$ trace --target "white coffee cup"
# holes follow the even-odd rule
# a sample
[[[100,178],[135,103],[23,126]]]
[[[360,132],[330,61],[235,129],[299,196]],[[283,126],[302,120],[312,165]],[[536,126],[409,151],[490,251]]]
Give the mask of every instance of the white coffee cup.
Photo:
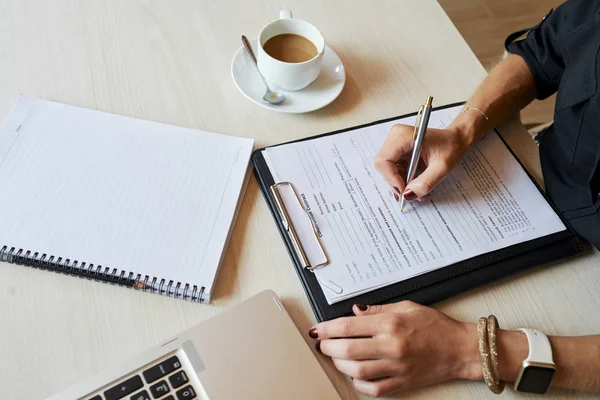
[[[276,88],[292,91],[303,89],[315,80],[320,73],[325,46],[325,42],[322,34],[316,27],[305,21],[293,18],[291,12],[283,9],[280,13],[280,19],[271,22],[262,28],[258,36],[257,62],[259,70],[268,83]],[[266,42],[271,38],[281,34],[294,34],[299,35],[307,39],[315,45],[317,49],[317,55],[311,59],[307,61],[295,63],[290,63],[278,60],[266,53],[263,47]]]

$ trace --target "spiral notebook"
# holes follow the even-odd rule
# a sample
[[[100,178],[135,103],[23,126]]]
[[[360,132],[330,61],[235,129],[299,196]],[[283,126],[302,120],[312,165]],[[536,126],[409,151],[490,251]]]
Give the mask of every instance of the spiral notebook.
[[[21,96],[0,129],[0,208],[2,215],[0,226],[0,260],[115,284],[196,302],[209,301],[249,174],[248,166],[254,140],[167,125]]]

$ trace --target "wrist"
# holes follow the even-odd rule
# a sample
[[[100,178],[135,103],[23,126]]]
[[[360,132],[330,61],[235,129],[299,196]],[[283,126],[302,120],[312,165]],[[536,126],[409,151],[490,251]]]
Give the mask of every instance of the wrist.
[[[454,130],[466,145],[470,149],[487,131],[484,125],[486,121],[483,116],[484,115],[469,113],[460,113],[449,126],[448,128]]]
[[[528,352],[528,344],[527,339],[524,333],[518,331],[504,330],[498,330],[497,335],[497,340],[499,360],[499,371],[500,379],[504,381],[515,381],[523,361],[527,358]],[[483,380],[481,360],[479,354],[477,334],[477,325],[469,323],[462,323],[461,330],[459,336],[460,340],[459,344],[456,348],[456,366],[453,377],[458,379],[473,380]]]
[[[459,336],[460,340],[459,345],[455,347],[456,353],[456,366],[453,377],[458,379],[473,380],[483,380],[482,367],[478,349],[477,326],[471,323],[461,323],[461,332]]]
[[[497,335],[499,362],[499,371],[500,379],[506,381],[511,382],[515,381],[524,360],[527,358],[529,350],[529,345],[525,333],[519,331],[505,330],[500,330]]]

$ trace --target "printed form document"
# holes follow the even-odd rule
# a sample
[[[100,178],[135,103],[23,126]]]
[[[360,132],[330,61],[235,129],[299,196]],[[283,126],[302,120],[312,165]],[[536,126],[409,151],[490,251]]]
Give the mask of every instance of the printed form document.
[[[299,197],[300,205],[289,187],[281,186],[280,193],[311,265],[317,265],[325,260],[315,238],[315,230],[330,262],[313,270],[330,304],[486,253],[564,230],[565,226],[495,132],[491,132],[468,153],[460,165],[422,202],[408,202],[402,214],[389,185],[374,168],[373,160],[393,125],[399,123],[414,125],[416,117],[409,117],[321,138],[269,148],[263,153],[275,182],[291,182]],[[432,111],[429,127],[442,128],[448,125],[460,111],[462,106]]]

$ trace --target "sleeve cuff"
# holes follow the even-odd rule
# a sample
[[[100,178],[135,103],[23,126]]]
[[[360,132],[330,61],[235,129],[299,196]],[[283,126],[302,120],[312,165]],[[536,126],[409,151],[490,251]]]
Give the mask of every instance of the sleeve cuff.
[[[551,79],[533,54],[526,40],[522,40],[511,43],[508,47],[508,52],[519,56],[524,59],[530,70],[534,78],[536,86],[536,99],[541,100],[547,98],[553,94],[556,93],[557,89]]]

